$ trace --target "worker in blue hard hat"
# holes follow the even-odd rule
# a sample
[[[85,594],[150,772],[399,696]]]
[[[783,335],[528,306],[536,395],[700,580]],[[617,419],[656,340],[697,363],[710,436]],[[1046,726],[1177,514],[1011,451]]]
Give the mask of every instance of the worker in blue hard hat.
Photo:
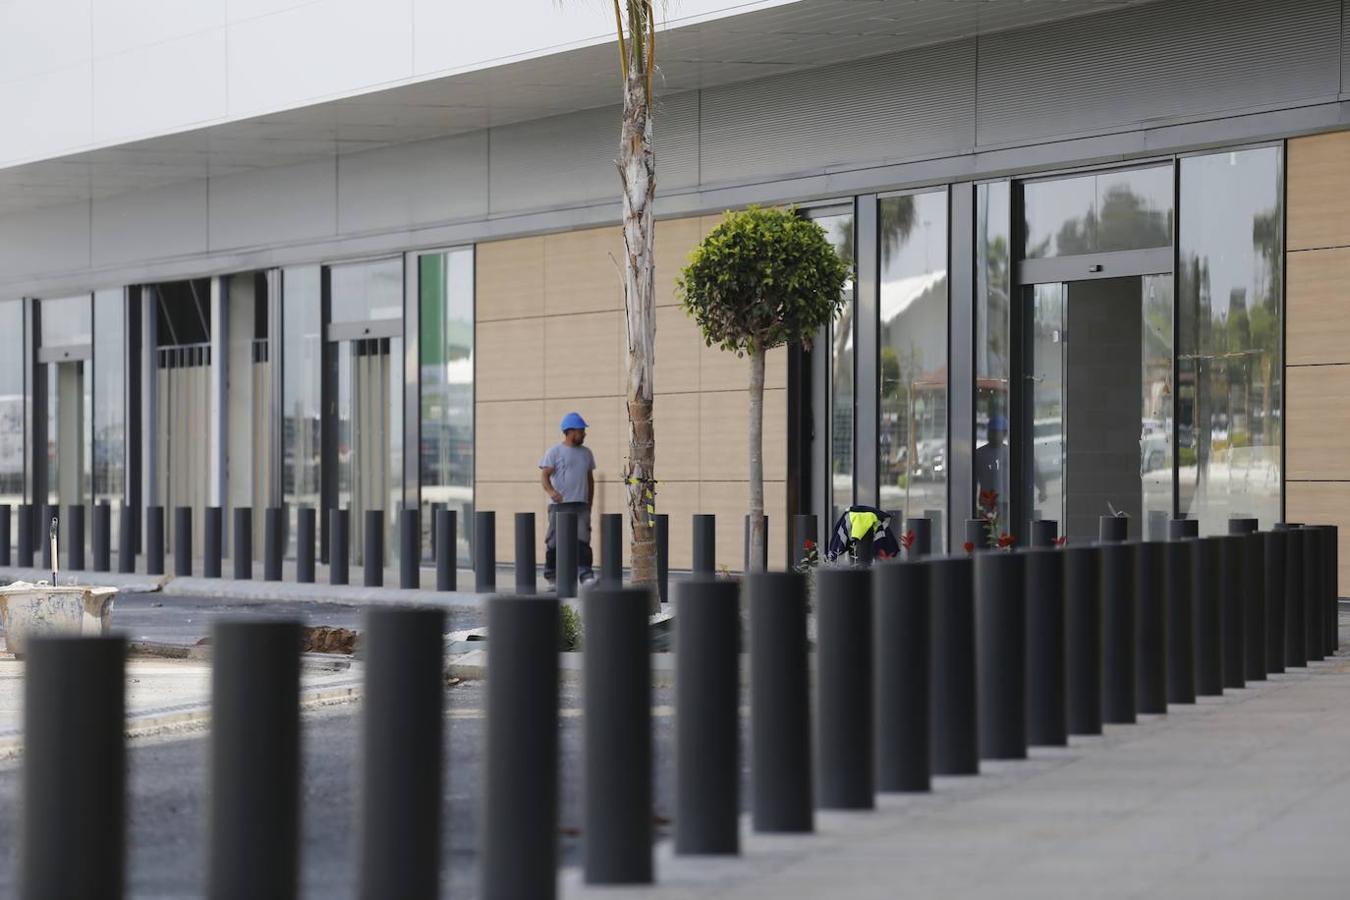
[[[559,511],[571,512],[577,517],[578,561],[578,579],[583,582],[593,580],[593,557],[591,547],[591,507],[594,495],[594,472],[596,465],[592,451],[584,446],[587,424],[579,413],[571,412],[564,416],[560,424],[562,439],[547,450],[539,465],[541,485],[549,499],[544,578],[551,583],[556,579],[556,516]]]

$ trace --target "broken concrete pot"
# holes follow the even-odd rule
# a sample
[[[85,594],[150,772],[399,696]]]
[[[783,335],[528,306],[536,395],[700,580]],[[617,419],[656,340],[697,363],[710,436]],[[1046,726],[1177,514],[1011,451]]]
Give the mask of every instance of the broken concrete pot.
[[[95,636],[106,635],[110,628],[115,587],[80,585],[52,585],[42,582],[36,584],[19,581],[0,588],[0,625],[4,631],[7,649],[18,657],[23,657],[26,642],[30,637],[51,634],[69,634]]]

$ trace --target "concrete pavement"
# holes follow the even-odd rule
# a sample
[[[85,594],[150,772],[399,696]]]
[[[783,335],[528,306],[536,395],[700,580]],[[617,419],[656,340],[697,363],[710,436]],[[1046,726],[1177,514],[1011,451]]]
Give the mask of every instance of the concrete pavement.
[[[675,858],[666,842],[657,849],[657,887],[587,889],[576,870],[563,874],[563,897],[668,900],[698,897],[857,900],[864,898],[1167,898],[1258,897],[1342,898],[1350,894],[1350,855],[1344,850],[1350,817],[1350,660],[1340,656],[1198,704],[1169,708],[1169,715],[1145,717],[1135,726],[1108,726],[1104,737],[1075,739],[1068,749],[1034,749],[1028,762],[984,763],[980,777],[936,779],[933,794],[883,796],[875,813],[821,813],[816,836],[755,836],[743,822],[744,847],[741,859]]]

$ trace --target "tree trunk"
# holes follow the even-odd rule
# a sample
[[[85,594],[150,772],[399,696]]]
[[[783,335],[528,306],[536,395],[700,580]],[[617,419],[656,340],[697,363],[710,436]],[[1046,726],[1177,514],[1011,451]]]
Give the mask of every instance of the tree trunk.
[[[765,350],[757,346],[751,356],[749,427],[749,498],[750,534],[749,571],[763,571],[766,567],[764,547],[763,436],[763,397],[765,378]]]
[[[656,579],[654,524],[655,491],[653,401],[654,347],[655,343],[653,223],[652,205],[655,188],[655,162],[652,144],[652,119],[644,72],[632,53],[625,81],[621,137],[617,164],[622,184],[622,207],[624,248],[624,295],[626,307],[629,441],[628,459],[625,472],[631,533],[630,555],[633,582],[654,587]],[[659,608],[659,597],[653,592],[653,609]],[[642,36],[634,33],[632,40],[642,40]]]

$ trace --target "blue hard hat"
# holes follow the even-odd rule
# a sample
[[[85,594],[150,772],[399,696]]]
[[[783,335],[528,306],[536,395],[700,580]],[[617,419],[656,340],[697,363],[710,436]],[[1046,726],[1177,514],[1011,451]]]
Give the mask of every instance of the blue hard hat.
[[[1008,421],[1003,415],[995,415],[990,417],[987,428],[988,431],[1008,432]]]
[[[575,429],[587,429],[587,424],[578,412],[570,412],[564,416],[561,422],[560,428],[563,432]]]

